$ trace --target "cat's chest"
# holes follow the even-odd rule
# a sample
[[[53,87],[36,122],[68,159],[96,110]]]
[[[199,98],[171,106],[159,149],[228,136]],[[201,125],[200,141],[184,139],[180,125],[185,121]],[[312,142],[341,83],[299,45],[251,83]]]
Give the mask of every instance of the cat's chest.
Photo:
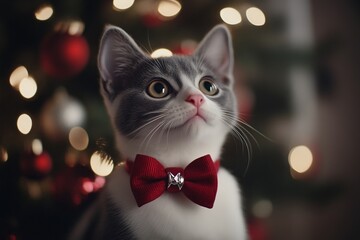
[[[131,191],[129,181],[129,177],[125,171],[118,171],[110,180],[107,188],[115,205],[119,207],[123,218],[127,223],[134,234],[139,239],[245,239],[245,225],[241,214],[240,203],[240,197],[237,184],[233,178],[227,171],[220,169],[218,176],[218,190],[213,209],[208,209],[197,205],[189,200],[181,192],[175,193],[170,193],[166,192],[155,200],[139,208],[136,203]]]

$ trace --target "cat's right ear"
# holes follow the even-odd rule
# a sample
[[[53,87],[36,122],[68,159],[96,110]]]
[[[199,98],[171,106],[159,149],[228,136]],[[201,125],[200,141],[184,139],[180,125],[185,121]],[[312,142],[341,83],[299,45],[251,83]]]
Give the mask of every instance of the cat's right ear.
[[[98,58],[98,64],[103,90],[107,93],[109,98],[112,99],[116,94],[120,90],[126,86],[132,72],[138,63],[143,60],[146,56],[131,37],[126,32],[120,28],[111,25],[106,27],[100,43]]]

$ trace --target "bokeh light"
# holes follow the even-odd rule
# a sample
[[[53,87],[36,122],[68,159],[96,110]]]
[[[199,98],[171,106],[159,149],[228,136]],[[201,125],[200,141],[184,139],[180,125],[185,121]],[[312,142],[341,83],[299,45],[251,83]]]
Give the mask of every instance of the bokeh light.
[[[68,33],[71,35],[81,35],[83,32],[85,28],[85,26],[83,22],[79,21],[73,21],[69,23],[68,29]]]
[[[9,82],[12,87],[18,90],[20,83],[23,79],[28,77],[28,71],[25,66],[20,66],[13,70],[13,71],[10,76]]]
[[[99,176],[103,176],[104,177],[110,174],[112,171],[114,167],[114,166],[113,162],[109,156],[103,156],[105,155],[101,153],[97,151],[93,153],[90,159],[90,165],[93,172]]]
[[[88,146],[89,142],[89,138],[88,134],[85,129],[84,129],[80,127],[75,127],[71,129],[69,133],[69,141],[72,147],[77,150],[81,151],[86,149]]]
[[[75,126],[79,126],[83,124],[85,120],[86,116],[86,113],[84,108],[81,103],[80,104],[77,100],[70,98],[69,99],[65,99],[64,102],[62,102],[59,113],[60,121],[61,125],[66,129],[70,129]]]
[[[124,10],[129,8],[134,4],[134,0],[113,0],[113,4],[114,8],[115,8],[119,10]]]
[[[162,0],[161,2],[160,0],[158,7],[158,11],[162,16],[167,17],[172,17],[177,15],[180,11],[182,6],[181,5],[178,1],[174,0]]]
[[[6,162],[8,159],[8,154],[7,150],[3,147],[0,147],[0,162]]]
[[[234,25],[239,24],[242,20],[242,19],[241,15],[239,11],[231,7],[227,7],[220,10],[220,16],[222,20],[226,23],[230,25]]]
[[[32,142],[32,152],[37,155],[40,155],[43,151],[43,145],[41,141],[42,140],[36,139],[35,138]]]
[[[260,199],[253,204],[252,208],[252,212],[255,217],[260,218],[268,218],[272,214],[273,208],[272,202],[266,199]]]
[[[19,116],[17,120],[17,127],[20,132],[25,135],[29,133],[31,131],[32,127],[32,121],[31,117],[27,114],[24,113]]]
[[[165,57],[169,57],[173,55],[173,53],[168,49],[164,48],[160,48],[156,50],[151,53],[151,57],[154,58]]]
[[[254,7],[251,7],[246,10],[246,16],[249,22],[254,25],[257,26],[263,26],[265,24],[266,20],[264,13],[258,8]]]
[[[44,4],[37,9],[35,13],[35,18],[40,21],[44,21],[49,19],[53,14],[54,11],[53,10],[52,6],[48,4]]]
[[[309,170],[312,165],[313,161],[313,156],[310,149],[304,145],[300,145],[295,147],[290,151],[288,159],[291,168],[295,171],[299,173],[304,173]]]
[[[30,76],[28,77],[26,77],[21,80],[19,86],[19,91],[22,96],[27,99],[29,99],[33,97],[36,94],[37,90],[37,85],[35,80]]]

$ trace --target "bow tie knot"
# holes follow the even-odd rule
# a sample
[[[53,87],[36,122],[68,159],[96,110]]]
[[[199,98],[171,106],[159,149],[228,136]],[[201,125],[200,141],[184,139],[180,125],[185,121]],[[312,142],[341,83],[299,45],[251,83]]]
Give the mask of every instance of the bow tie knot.
[[[130,175],[130,183],[133,194],[139,207],[158,198],[166,191],[170,193],[182,192],[189,199],[195,203],[203,207],[212,208],[215,200],[217,189],[217,173],[219,166],[219,161],[213,162],[209,154],[197,159],[192,162],[184,169],[177,167],[164,168],[158,160],[149,156],[141,155],[137,155],[133,163],[132,161],[126,161],[127,170]]]

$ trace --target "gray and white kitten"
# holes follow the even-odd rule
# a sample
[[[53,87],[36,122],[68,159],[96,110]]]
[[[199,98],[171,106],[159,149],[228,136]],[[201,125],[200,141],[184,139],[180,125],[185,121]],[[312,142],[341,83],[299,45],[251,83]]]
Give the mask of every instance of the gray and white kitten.
[[[233,52],[230,34],[225,26],[219,24],[210,31],[191,56],[174,56],[154,59],[144,53],[125,31],[115,26],[110,26],[106,28],[101,41],[98,62],[101,79],[101,92],[114,129],[118,149],[125,158],[132,161],[138,153],[154,157],[166,167],[184,167],[197,158],[209,153],[214,161],[220,159],[222,146],[227,135],[236,124],[237,108],[233,88]],[[241,199],[239,187],[234,177],[226,170],[220,167],[218,174],[218,189],[213,208],[209,209],[195,204],[189,200],[182,194],[171,194],[165,193],[155,200],[138,208],[130,188],[129,175],[124,168],[115,169],[99,199],[85,215],[73,234],[72,239],[224,239],[246,239],[246,229],[241,207]]]

